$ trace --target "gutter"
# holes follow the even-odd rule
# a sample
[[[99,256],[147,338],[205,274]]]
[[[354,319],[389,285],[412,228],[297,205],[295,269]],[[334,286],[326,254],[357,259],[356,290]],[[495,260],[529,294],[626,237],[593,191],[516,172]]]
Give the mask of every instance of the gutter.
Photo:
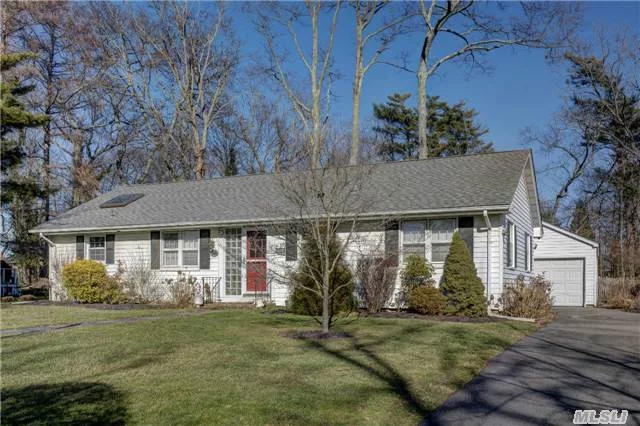
[[[298,220],[300,217],[293,216],[289,217],[247,219],[232,221],[210,221],[188,222],[179,222],[137,225],[74,228],[60,229],[53,228],[49,229],[41,229],[35,228],[28,231],[32,234],[45,232],[49,235],[55,235],[72,234],[80,232],[107,232],[114,233],[126,231],[143,231],[168,228],[177,229],[187,229],[197,227],[227,227],[249,225],[275,225]],[[386,220],[400,217],[404,218],[413,217],[424,217],[439,216],[443,214],[456,214],[460,213],[471,214],[477,214],[489,211],[497,213],[509,210],[509,205],[495,205],[493,206],[461,207],[455,208],[426,210],[377,212],[368,214],[344,215],[340,217],[344,220],[351,218],[362,220]],[[322,215],[310,216],[307,218],[325,217]]]
[[[487,254],[486,269],[487,269],[486,274],[487,278],[486,279],[486,296],[488,301],[489,295],[489,288],[491,280],[491,237],[492,225],[490,220],[488,214],[487,210],[483,210],[483,215],[487,229],[487,239],[486,246],[487,244],[486,250]]]

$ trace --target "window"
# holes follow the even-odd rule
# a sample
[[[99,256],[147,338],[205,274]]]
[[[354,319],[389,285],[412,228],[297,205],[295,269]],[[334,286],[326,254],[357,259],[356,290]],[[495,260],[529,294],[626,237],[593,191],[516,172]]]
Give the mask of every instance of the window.
[[[106,258],[105,241],[105,236],[90,236],[89,239],[89,246],[88,255],[89,259],[105,262]]]
[[[515,224],[508,221],[507,224],[507,266],[512,268],[516,267],[516,229]]]
[[[186,231],[182,233],[182,266],[193,266],[197,267],[199,260],[199,231],[195,230],[196,231]]]
[[[288,230],[286,234],[285,249],[285,257],[286,261],[297,261],[297,251],[298,237],[297,232],[292,230]]]
[[[194,231],[172,232],[164,232],[162,235],[162,265],[166,267],[176,267],[180,266],[187,267],[198,267],[199,263],[199,231]]]
[[[525,233],[525,267],[526,271],[531,271],[532,267],[532,238],[530,234]]]
[[[241,295],[242,291],[242,278],[241,274],[242,260],[242,244],[241,229],[237,228],[225,229],[225,295]]]
[[[431,243],[432,247],[431,254],[431,258],[432,262],[444,262],[449,251],[449,247],[455,231],[456,219],[439,219],[430,221],[431,237]]]
[[[423,258],[425,257],[425,225],[424,221],[412,221],[402,223],[402,230],[403,254],[405,260],[408,255],[416,255]]]

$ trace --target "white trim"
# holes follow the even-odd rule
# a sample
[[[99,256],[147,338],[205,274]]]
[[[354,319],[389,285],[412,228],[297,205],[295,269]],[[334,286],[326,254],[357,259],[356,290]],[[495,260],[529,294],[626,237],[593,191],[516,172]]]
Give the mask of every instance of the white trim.
[[[100,262],[106,265],[106,234],[94,234],[92,235],[84,235],[84,244],[85,248],[84,255],[85,259]],[[91,250],[90,243],[90,238],[102,238],[104,242],[103,250],[104,254],[103,259],[92,259],[90,255]]]
[[[160,243],[160,270],[166,271],[189,270],[189,271],[196,270],[200,270],[199,237],[199,229],[190,229],[186,230],[165,230],[161,231]],[[189,249],[186,251],[196,251],[197,256],[197,265],[183,265],[184,239],[184,232],[192,232],[197,233],[197,249]],[[178,234],[178,247],[174,249],[165,249],[165,234]],[[173,251],[177,252],[177,259],[178,263],[175,265],[164,265],[164,252],[166,251]]]
[[[545,227],[555,231],[564,235],[568,237],[582,242],[591,246],[595,248],[599,248],[599,243],[592,240],[590,240],[572,232],[546,222],[542,222],[543,227]]]

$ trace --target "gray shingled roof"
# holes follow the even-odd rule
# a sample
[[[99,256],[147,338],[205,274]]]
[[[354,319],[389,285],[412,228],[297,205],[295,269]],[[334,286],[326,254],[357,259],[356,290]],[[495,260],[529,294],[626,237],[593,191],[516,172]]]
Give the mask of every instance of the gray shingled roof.
[[[281,177],[275,175],[251,175],[172,183],[123,186],[95,198],[36,227],[32,232],[49,233],[98,230],[102,229],[143,228],[186,225],[225,224],[266,221],[283,218],[265,207],[265,200],[274,205],[285,205]],[[357,171],[357,167],[368,167],[367,186],[371,198],[370,214],[437,212],[486,209],[495,210],[506,209],[510,204],[520,178],[530,156],[529,150],[513,151],[378,164],[371,166],[354,166],[351,171]],[[139,192],[143,197],[124,207],[112,208],[99,208],[100,204],[118,195]]]

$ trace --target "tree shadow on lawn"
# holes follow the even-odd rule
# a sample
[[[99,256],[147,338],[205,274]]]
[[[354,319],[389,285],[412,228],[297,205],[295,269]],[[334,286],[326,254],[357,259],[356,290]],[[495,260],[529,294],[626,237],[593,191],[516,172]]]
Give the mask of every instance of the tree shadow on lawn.
[[[97,382],[66,382],[68,383],[34,385],[18,388],[11,388],[3,389],[1,397],[2,407],[1,419],[3,425],[43,424],[50,425],[122,425],[126,424],[128,416],[124,395],[109,385]]]
[[[420,344],[419,334],[425,331],[425,326],[409,326],[384,335],[375,336],[373,339],[368,336],[362,339],[355,336],[349,340],[349,346],[338,349],[332,348],[330,342],[326,340],[311,339],[304,342],[310,347],[321,351],[358,368],[379,381],[401,399],[407,409],[423,418],[427,417],[435,407],[428,405],[424,399],[413,390],[409,378],[402,375],[399,369],[390,362],[382,358],[376,351],[379,346],[392,344],[403,345],[409,345]],[[476,350],[476,342],[469,343],[479,331],[460,328],[445,331],[448,337],[438,341],[438,363],[434,364],[448,379],[445,383],[457,388],[462,387],[466,381],[459,377],[458,370],[463,367],[464,358],[459,352],[472,351]],[[482,342],[477,342],[484,349],[495,347],[506,349],[513,343],[509,340],[488,334],[481,337]],[[474,368],[470,376],[478,373]],[[427,363],[424,368],[429,368]],[[468,366],[464,369],[471,370]]]

